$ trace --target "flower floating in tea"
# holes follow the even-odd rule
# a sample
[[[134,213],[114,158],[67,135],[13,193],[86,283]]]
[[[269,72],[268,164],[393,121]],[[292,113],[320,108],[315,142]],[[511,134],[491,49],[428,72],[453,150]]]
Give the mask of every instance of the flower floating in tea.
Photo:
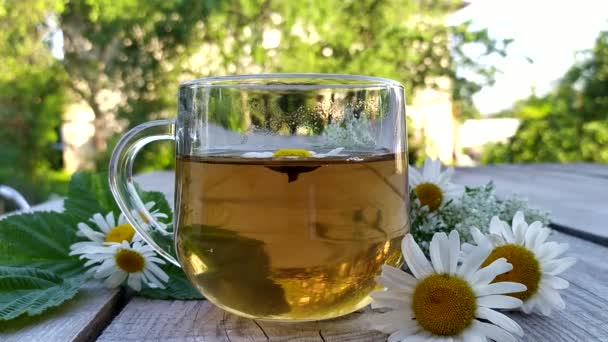
[[[242,157],[247,158],[275,158],[273,159],[282,158],[292,159],[303,158],[322,158],[338,156],[342,156],[341,152],[345,149],[343,147],[339,147],[331,150],[326,153],[316,153],[316,152],[304,149],[280,149],[273,152],[266,151],[262,152],[247,152],[241,155]]]
[[[426,207],[432,212],[434,212],[449,201],[461,196],[465,187],[452,183],[451,179],[454,171],[453,168],[448,168],[443,172],[441,172],[441,164],[439,160],[426,159],[421,173],[413,167],[409,167],[409,177],[410,191],[415,194],[416,200],[420,202],[421,206]]]
[[[134,242],[131,244],[126,241],[122,241],[122,243],[111,243],[107,245],[98,247],[89,247],[80,257],[87,260],[85,267],[93,265],[87,272],[94,275],[96,279],[104,279],[104,285],[109,288],[114,288],[119,286],[126,280],[128,286],[137,291],[141,290],[142,281],[146,283],[148,287],[159,288],[164,288],[163,283],[168,281],[169,277],[157,264],[165,264],[165,262],[156,256],[156,252],[148,245],[138,242]]]
[[[516,213],[510,225],[497,217],[493,217],[489,227],[490,235],[484,235],[478,229],[473,228],[473,236],[475,243],[483,248],[489,248],[493,250],[484,262],[484,266],[499,258],[506,258],[513,266],[513,271],[497,276],[496,281],[512,281],[521,283],[527,286],[527,291],[511,295],[523,301],[522,310],[526,313],[536,312],[549,316],[553,309],[561,310],[565,308],[565,304],[558,291],[569,287],[569,282],[558,276],[574,264],[576,260],[571,257],[562,257],[569,247],[567,243],[546,242],[551,230],[543,226],[542,222],[536,221],[528,225],[521,211]],[[464,245],[464,250],[474,248],[472,245]]]
[[[341,152],[344,148],[340,147],[331,150],[326,153],[316,153],[316,152],[303,149],[280,149],[273,152],[249,152],[242,154],[242,157],[247,158],[281,159],[319,158],[325,158],[329,157],[342,156]],[[287,174],[289,184],[290,183],[296,181],[301,173],[312,172],[321,166],[284,165],[278,166],[267,166],[268,169],[278,172]]]
[[[519,307],[523,302],[519,299],[505,294],[525,291],[526,287],[520,283],[510,282],[493,282],[494,278],[509,271],[513,268],[503,257],[495,260],[485,267],[480,267],[491,253],[491,249],[482,247],[473,248],[460,265],[458,263],[461,252],[460,238],[457,231],[452,231],[448,237],[445,233],[437,233],[433,236],[430,246],[431,263],[429,262],[410,233],[405,237],[402,244],[402,253],[413,276],[396,268],[385,265],[377,280],[386,290],[372,292],[372,308],[387,308],[393,310],[372,316],[371,322],[374,328],[391,334],[388,341],[484,341],[488,338],[499,342],[516,340],[514,335],[523,336],[523,330],[516,322],[493,309],[509,309]]]

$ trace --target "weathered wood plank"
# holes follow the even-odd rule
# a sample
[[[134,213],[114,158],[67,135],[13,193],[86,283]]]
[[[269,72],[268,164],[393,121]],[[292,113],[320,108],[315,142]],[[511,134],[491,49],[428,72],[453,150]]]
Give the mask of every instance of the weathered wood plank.
[[[58,307],[50,310],[38,316],[30,317],[22,317],[6,322],[0,322],[0,341],[47,341],[51,342],[78,341],[93,341],[115,316],[125,303],[123,293],[118,290],[106,290],[99,282],[86,284],[73,299]]]
[[[608,177],[590,175],[574,171],[570,172],[552,170],[556,167],[544,164],[540,166],[534,165],[511,165],[487,166],[472,168],[459,168],[456,173],[456,182],[468,185],[480,185],[485,184],[491,180],[496,184],[497,193],[502,196],[516,193],[528,198],[531,205],[551,211],[551,220],[557,224],[585,233],[585,238],[593,239],[599,243],[608,244],[608,231],[605,224],[608,220],[608,192],[603,190],[608,188]],[[594,166],[594,172],[598,173],[605,168],[608,173],[608,166]]]
[[[255,321],[238,317],[224,312],[205,301],[192,302],[174,301],[158,301],[136,298],[130,302],[101,335],[99,341],[107,342],[124,341],[250,341],[384,341],[386,336],[367,327],[366,318],[370,315],[362,312],[355,313],[343,318],[327,321],[303,323],[282,323]],[[535,316],[526,316],[517,313],[513,314],[523,327],[526,333],[525,341],[542,341],[550,339],[555,342],[568,341],[598,341],[608,339],[608,313],[605,309],[608,305],[608,268],[602,261],[608,259],[608,249],[591,243],[559,233],[555,233],[554,240],[570,243],[573,255],[580,259],[576,266],[566,273],[566,278],[571,282],[572,286],[563,292],[568,306],[566,311],[554,313],[551,317]]]

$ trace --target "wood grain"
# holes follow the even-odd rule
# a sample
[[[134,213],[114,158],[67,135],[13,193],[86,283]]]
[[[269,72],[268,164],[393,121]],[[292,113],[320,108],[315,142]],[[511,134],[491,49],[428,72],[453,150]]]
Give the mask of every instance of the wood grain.
[[[343,318],[327,321],[303,323],[280,323],[256,321],[239,317],[226,313],[207,302],[159,301],[136,298],[132,300],[100,336],[99,341],[107,342],[126,341],[288,341],[386,341],[386,336],[369,328],[366,323],[370,310],[355,313]],[[608,313],[605,309],[608,305],[608,268],[602,261],[608,259],[608,249],[594,244],[559,233],[555,233],[553,239],[571,244],[572,254],[580,260],[565,276],[571,283],[571,287],[563,291],[568,307],[566,311],[556,312],[550,317],[512,313],[526,331],[525,341],[599,341],[608,338]]]
[[[31,317],[24,316],[7,322],[0,321],[0,341],[46,341],[50,342],[79,341],[93,341],[116,315],[125,304],[123,292],[116,290],[108,290],[102,287],[99,282],[86,284],[75,297],[62,305],[37,316]]]
[[[575,164],[562,169],[548,163],[540,165],[513,165],[485,166],[473,168],[458,168],[455,175],[456,182],[468,185],[483,185],[492,180],[496,186],[497,194],[503,196],[514,194],[519,194],[529,199],[531,205],[550,211],[552,221],[559,225],[567,227],[585,233],[580,236],[599,243],[608,244],[608,230],[606,226],[608,219],[608,188],[608,176],[602,176],[603,172],[608,174],[608,166],[599,165]]]
[[[40,316],[0,323],[0,341],[86,341],[94,339],[106,325],[99,341],[386,341],[386,335],[369,329],[366,322],[371,314],[368,309],[331,321],[300,323],[280,323],[256,321],[228,314],[205,301],[164,301],[136,298],[128,302],[120,314],[116,315],[126,301],[120,292],[107,291],[98,285],[88,284],[86,288],[71,301]],[[457,182],[478,186],[493,178],[500,196],[515,192],[528,197],[532,204],[552,210],[552,218],[559,224],[588,233],[597,238],[608,238],[608,231],[605,227],[608,217],[608,167],[588,164],[556,165],[552,164],[492,166],[457,170]],[[514,315],[527,332],[524,341],[608,341],[608,266],[608,248],[556,232],[553,238],[571,244],[571,251],[580,261],[564,275],[572,285],[562,293],[568,307],[566,311],[555,312],[551,317]],[[156,172],[138,176],[137,180],[144,189],[162,191],[169,199],[173,198],[174,177],[172,172]],[[43,205],[44,209],[61,210],[61,201]]]

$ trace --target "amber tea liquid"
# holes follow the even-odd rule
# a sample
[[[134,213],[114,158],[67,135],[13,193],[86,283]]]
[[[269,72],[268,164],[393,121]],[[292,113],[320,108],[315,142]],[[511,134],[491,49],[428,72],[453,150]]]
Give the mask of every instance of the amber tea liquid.
[[[361,308],[370,302],[368,294],[377,287],[374,279],[380,272],[382,264],[399,265],[401,261],[400,241],[409,228],[407,212],[407,162],[404,155],[384,154],[363,154],[333,159],[300,158],[296,159],[246,159],[236,156],[178,157],[176,189],[177,223],[177,250],[180,261],[193,284],[212,302],[228,311],[251,318],[286,320],[316,320],[340,316]]]

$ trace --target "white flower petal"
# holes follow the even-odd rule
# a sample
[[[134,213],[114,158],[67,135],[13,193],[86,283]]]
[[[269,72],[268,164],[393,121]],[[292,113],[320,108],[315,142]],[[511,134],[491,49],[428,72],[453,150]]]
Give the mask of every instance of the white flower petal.
[[[169,277],[162,269],[155,264],[150,262],[146,263],[146,268],[147,268],[155,274],[160,280],[164,282],[168,281]]]
[[[503,295],[488,295],[490,296],[479,297],[477,300],[477,304],[483,307],[501,309],[512,309],[520,307],[522,305],[522,301],[519,299],[514,297]]]
[[[143,270],[144,278],[142,278],[146,281],[149,287],[155,287],[164,289],[165,287],[162,281],[157,278],[149,269],[145,269]]]
[[[375,313],[367,318],[368,322],[373,329],[388,333],[401,329],[406,331],[413,330],[417,327],[417,322],[411,318],[413,317],[411,310],[394,310],[383,313]]]
[[[535,308],[537,299],[536,300],[537,295],[534,296],[523,303],[522,307],[522,311],[527,314],[528,314],[532,313],[534,308]]]
[[[561,274],[569,268],[576,263],[576,258],[572,257],[564,257],[566,258],[557,259],[547,262],[541,265],[542,272],[553,276]]]
[[[514,233],[511,227],[506,222],[502,221],[500,221],[500,223],[502,227],[502,235],[505,240],[510,243],[515,243],[516,241]]]
[[[469,328],[462,332],[462,341],[465,342],[487,342],[487,340],[485,336],[485,334],[481,333],[473,328]]]
[[[101,214],[97,213],[93,215],[93,216],[90,220],[96,224],[102,231],[102,232],[107,233],[112,227],[109,226],[105,219]]]
[[[465,257],[457,273],[462,277],[468,280],[473,280],[471,278],[490,254],[491,253],[491,249],[485,246],[480,246],[473,248],[471,252]]]
[[[569,245],[566,243],[559,243],[551,241],[552,242],[547,242],[540,246],[538,246],[536,254],[537,258],[543,260],[547,260],[554,259],[560,256],[569,249]]]
[[[544,299],[551,307],[556,309],[561,310],[565,309],[566,305],[560,295],[558,291],[551,288],[545,287],[541,287],[538,291],[538,295]]]
[[[499,258],[491,263],[491,264],[475,272],[470,278],[470,282],[475,286],[487,284],[491,282],[496,276],[512,270],[513,266],[507,262],[505,258]]]
[[[420,172],[414,167],[410,165],[408,169],[408,182],[411,188],[413,188],[419,184],[423,182],[423,178]]]
[[[536,238],[536,240],[534,243],[534,248],[543,244],[551,233],[551,229],[547,228],[542,228],[538,229],[540,230]]]
[[[317,154],[313,154],[313,157],[317,158],[321,157],[319,158],[334,156],[338,156],[344,149],[344,147],[339,147],[334,149],[333,149],[326,153]]]
[[[485,319],[500,327],[509,332],[517,335],[523,337],[524,332],[521,326],[507,316],[494,310],[488,308],[482,307],[478,307],[476,315],[479,318]]]
[[[491,219],[489,228],[489,232],[496,235],[502,235],[503,226],[503,222],[500,220],[498,216],[493,216]]]
[[[112,228],[116,226],[113,212],[109,212],[106,216],[105,219],[109,227]]]
[[[525,222],[520,224],[513,230],[514,234],[514,243],[520,245],[524,245],[525,243],[525,238],[526,232],[528,228],[527,224]]]
[[[531,248],[535,247],[533,246],[535,242],[539,232],[543,225],[540,221],[536,221],[529,225],[525,233],[524,241],[523,245],[531,249]]]
[[[477,286],[473,289],[477,297],[491,295],[500,294],[505,294],[521,292],[526,291],[527,287],[522,284],[514,282],[499,282],[495,283],[491,283],[486,285]]]
[[[409,234],[402,240],[402,252],[404,256],[406,262],[409,268],[412,272],[415,277],[419,279],[423,278],[433,273],[433,269],[431,265],[418,245],[411,234]]]
[[[417,279],[405,272],[389,265],[383,265],[381,275],[376,278],[377,282],[386,287],[390,289],[394,289],[400,291],[414,292],[413,291],[417,283]]]
[[[271,158],[275,155],[274,154],[273,152],[248,152],[241,155],[241,156],[245,158]]]
[[[133,274],[129,274],[127,281],[127,285],[134,290],[138,292],[141,291],[141,274],[139,273],[131,273]]]
[[[517,338],[505,330],[497,326],[491,324],[478,321],[473,321],[473,328],[482,332],[486,336],[491,339],[497,342],[517,342]]]
[[[449,270],[449,249],[448,238],[445,233],[441,232],[442,233],[435,233],[432,238],[430,243],[429,250],[430,258],[434,269],[436,273],[447,273]]]
[[[118,270],[113,259],[106,259],[101,265],[96,268],[96,271],[94,276],[96,279],[100,279],[105,278],[109,276]]]
[[[393,291],[373,291],[370,295],[373,300],[372,303],[372,309],[380,308],[401,309],[405,309],[411,307],[411,301],[412,297],[406,295],[406,294]]]
[[[78,227],[79,231],[77,232],[81,233],[80,236],[85,237],[92,241],[98,242],[102,243],[105,239],[105,234],[102,233],[94,230],[84,223],[78,223],[77,227]]]
[[[547,275],[543,275],[541,282],[541,287],[545,286],[549,286],[553,288],[553,289],[560,290],[565,289],[569,287],[569,282],[566,280],[562,278],[555,276]]]
[[[526,223],[523,211],[522,212],[521,210],[516,212],[512,220],[512,228],[514,232],[518,229],[518,227],[522,225],[523,223],[527,228],[527,223]]]
[[[490,242],[486,236],[476,227],[472,227],[470,231],[474,241],[475,241],[476,245],[482,247],[490,247]]]
[[[112,274],[104,281],[104,285],[108,288],[115,288],[121,285],[127,277],[127,273],[121,270],[118,270]]]
[[[460,238],[457,230],[452,230],[449,235],[449,258],[447,262],[449,265],[449,269],[446,271],[450,274],[456,274],[457,270],[457,265],[460,253]],[[444,259],[444,264],[446,263]]]
[[[424,162],[422,172],[423,175],[426,179],[426,181],[431,181],[436,182],[437,180],[437,175],[438,177],[440,171],[436,170],[435,162],[431,159],[427,157]]]

